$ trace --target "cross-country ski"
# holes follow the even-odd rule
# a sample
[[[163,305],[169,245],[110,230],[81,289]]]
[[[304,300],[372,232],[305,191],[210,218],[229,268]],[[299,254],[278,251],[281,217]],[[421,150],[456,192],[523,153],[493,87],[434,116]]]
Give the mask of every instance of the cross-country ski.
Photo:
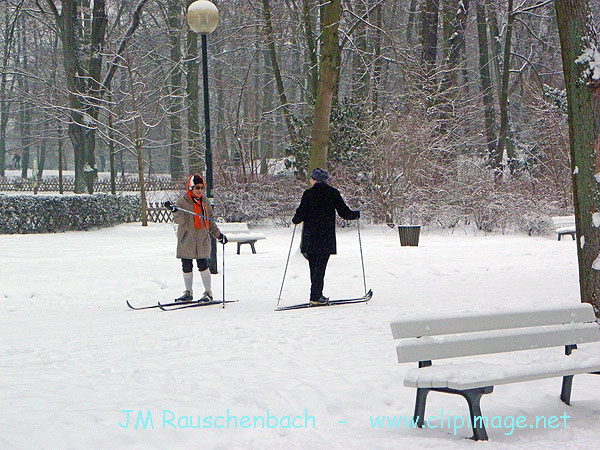
[[[222,300],[215,300],[207,302],[195,301],[179,301],[175,302],[163,303],[157,302],[156,304],[136,307],[131,304],[127,299],[126,302],[127,306],[133,310],[160,309],[164,310],[179,309],[186,307],[190,307],[205,306],[217,304],[223,304]],[[239,301],[237,300],[233,301],[231,300],[226,300],[224,303],[231,303]]]
[[[129,301],[130,300],[126,300],[126,303],[129,308],[133,310],[139,310],[152,309],[159,308],[161,304],[157,303],[151,305],[141,306],[137,307],[132,305]],[[179,301],[177,302],[173,302],[162,304],[163,307],[193,303],[193,301],[183,302]]]
[[[237,300],[215,300],[207,302],[201,302],[195,301],[186,303],[178,302],[175,307],[173,303],[167,304],[163,304],[159,303],[158,306],[161,310],[166,311],[171,311],[192,308],[208,306],[215,305],[223,305],[229,303],[234,303],[239,301]]]
[[[326,304],[317,306],[306,303],[284,306],[277,307],[274,311],[280,311],[300,309],[309,308],[318,308],[326,306],[333,306],[346,304],[359,303],[365,303],[371,300],[373,293],[371,289],[364,296],[355,298],[341,299],[333,300],[329,300]]]

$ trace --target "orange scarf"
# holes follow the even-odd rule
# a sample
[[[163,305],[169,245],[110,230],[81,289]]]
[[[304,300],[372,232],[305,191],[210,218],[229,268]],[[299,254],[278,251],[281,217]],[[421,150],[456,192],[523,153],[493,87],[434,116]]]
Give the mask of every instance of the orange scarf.
[[[194,216],[194,224],[195,228],[200,229],[204,228],[209,229],[209,220],[207,214],[205,210],[203,201],[203,197],[199,198],[194,198],[190,190],[189,192],[188,190],[187,195],[191,200],[193,204],[194,213],[198,214]]]

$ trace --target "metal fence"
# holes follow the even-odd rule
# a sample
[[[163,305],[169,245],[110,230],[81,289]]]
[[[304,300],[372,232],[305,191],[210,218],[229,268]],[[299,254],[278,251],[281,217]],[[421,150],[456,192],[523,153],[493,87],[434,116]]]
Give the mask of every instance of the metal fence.
[[[148,221],[156,223],[169,223],[173,221],[172,213],[169,209],[165,208],[161,202],[148,202],[147,211]]]
[[[145,180],[145,187],[147,191],[181,190],[185,185],[185,180],[174,180],[167,176],[162,177],[153,177]],[[0,191],[34,191],[35,180],[16,177],[0,177]],[[116,178],[116,191],[139,191],[138,177]],[[58,177],[47,177],[38,182],[37,190],[40,192],[59,192],[60,189]],[[94,192],[111,192],[111,184],[110,179],[103,178],[95,180],[94,187]],[[63,177],[63,192],[74,192],[74,176]]]

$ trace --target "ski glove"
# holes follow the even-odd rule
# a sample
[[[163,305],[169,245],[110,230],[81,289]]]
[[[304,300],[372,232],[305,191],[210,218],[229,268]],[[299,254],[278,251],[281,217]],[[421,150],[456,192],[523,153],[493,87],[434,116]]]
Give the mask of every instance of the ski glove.
[[[164,206],[168,209],[169,209],[173,212],[175,212],[179,209],[169,201],[166,201],[164,204]]]
[[[356,211],[357,215],[356,219],[358,220],[360,217],[360,211],[358,210]]]
[[[222,244],[226,244],[228,241],[227,237],[223,234],[221,233],[218,239],[218,241]]]

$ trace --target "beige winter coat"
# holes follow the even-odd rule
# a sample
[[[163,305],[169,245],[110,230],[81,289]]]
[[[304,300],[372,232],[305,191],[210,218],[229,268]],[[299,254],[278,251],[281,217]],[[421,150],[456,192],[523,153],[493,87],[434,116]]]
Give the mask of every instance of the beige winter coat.
[[[174,221],[178,224],[177,239],[178,239],[176,257],[180,259],[204,259],[210,257],[211,249],[211,243],[209,235],[209,231],[216,239],[222,234],[212,218],[213,217],[212,208],[206,198],[202,197],[203,206],[206,213],[210,220],[210,229],[203,228],[199,229],[194,227],[194,220],[195,216],[181,211],[174,212]],[[176,202],[176,206],[193,212],[195,208],[192,201],[186,194]]]

